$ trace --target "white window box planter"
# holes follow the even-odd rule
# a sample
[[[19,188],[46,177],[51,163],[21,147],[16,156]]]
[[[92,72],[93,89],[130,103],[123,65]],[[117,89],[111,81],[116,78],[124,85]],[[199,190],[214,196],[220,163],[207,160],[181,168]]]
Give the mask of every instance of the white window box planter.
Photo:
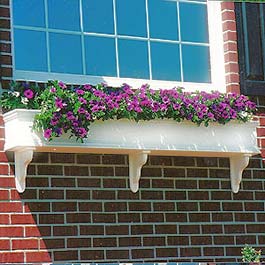
[[[34,151],[43,152],[86,153],[104,153],[129,154],[129,169],[130,187],[133,192],[137,192],[139,186],[139,182],[142,166],[146,163],[148,155],[193,156],[222,157],[230,157],[231,184],[233,192],[238,192],[240,183],[242,178],[242,172],[249,163],[249,157],[259,153],[256,141],[256,130],[257,122],[252,121],[247,123],[231,122],[226,125],[212,124],[208,127],[202,126],[198,126],[190,122],[183,122],[179,123],[169,120],[163,120],[143,121],[137,122],[126,120],[111,120],[103,122],[99,121],[92,124],[90,129],[89,136],[83,143],[77,142],[66,135],[48,142],[44,139],[41,132],[39,133],[32,131],[33,119],[38,110],[14,110],[4,114],[6,140],[5,145],[5,151],[15,151],[15,174],[17,191],[22,192],[25,190],[25,183],[27,167],[32,159]]]

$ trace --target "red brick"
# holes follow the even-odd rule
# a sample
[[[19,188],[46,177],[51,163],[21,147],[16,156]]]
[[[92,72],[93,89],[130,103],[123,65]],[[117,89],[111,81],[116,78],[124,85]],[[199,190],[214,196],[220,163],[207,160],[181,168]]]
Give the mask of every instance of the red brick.
[[[24,263],[24,253],[16,252],[9,252],[7,253],[3,252],[2,254],[1,252],[0,258],[0,262],[3,263]]]
[[[210,214],[208,213],[191,213],[190,212],[189,217],[190,222],[209,222],[210,220]]]
[[[49,254],[46,250],[45,252],[43,251],[38,251],[36,252],[26,252],[26,262],[51,262],[51,259]]]
[[[228,30],[232,31],[236,31],[236,25],[235,21],[225,21],[223,24],[223,31],[230,31]]]
[[[54,260],[57,261],[65,261],[74,260],[78,260],[78,251],[76,250],[68,250],[66,251],[54,251]]]
[[[1,17],[5,17],[9,18],[10,16],[10,12],[9,8],[3,7],[1,7],[0,10]]]
[[[9,200],[9,191],[7,190],[0,190],[0,200]]]
[[[87,247],[91,247],[92,243],[91,245],[91,239],[87,238],[83,238],[77,237],[79,238],[68,238],[67,241],[67,247],[70,248],[76,248]],[[59,243],[63,246],[58,248],[64,248],[64,242],[63,239],[61,243]]]
[[[167,237],[168,243],[168,245],[178,246],[181,245],[189,245],[189,238],[186,236],[169,236]]]
[[[38,237],[42,235],[41,234],[37,226],[26,226],[25,229],[25,233],[26,237],[36,237],[34,236]]]
[[[199,225],[180,225],[179,228],[179,233],[182,234],[198,234],[200,233],[200,229]]]
[[[0,165],[0,175],[8,175],[9,171],[8,173],[8,165]],[[3,187],[2,183],[2,179],[1,182],[1,186]],[[0,149],[2,150],[1,147]]]
[[[132,258],[135,259],[151,258],[155,257],[154,256],[154,250],[152,249],[132,249]]]
[[[99,260],[103,260],[104,258],[104,250],[81,250],[80,253],[81,260],[94,260],[92,261]]]
[[[234,245],[234,238],[233,236],[229,236],[224,235],[220,236],[214,236],[214,244],[219,245]]]
[[[21,227],[17,227],[14,226],[10,227],[0,227],[0,237],[22,237],[23,235],[23,228]]]
[[[8,158],[5,152],[0,151],[0,161],[1,163],[6,162],[8,162]]]
[[[140,246],[142,246],[141,239],[140,237],[123,237],[119,238],[119,246],[122,247]]]
[[[134,235],[152,234],[153,234],[153,226],[151,225],[132,225],[131,228],[131,233]]]
[[[12,77],[12,68],[7,67],[3,67],[2,66],[1,71],[2,76],[8,77]],[[1,52],[1,48],[0,50]]]
[[[10,212],[8,213],[15,212],[22,212],[22,203],[20,202],[0,202],[0,212]]]
[[[177,249],[175,248],[156,248],[156,257],[176,257],[177,253]]]
[[[212,240],[211,236],[191,236],[191,245],[212,245]]]
[[[257,136],[260,137],[265,136],[265,128],[257,128]]]
[[[117,242],[116,238],[94,238],[93,241],[93,247],[117,247]]]
[[[95,235],[103,235],[104,233],[104,226],[98,225],[84,225],[80,226],[80,235],[90,235],[88,236]]]
[[[224,228],[225,234],[243,234],[245,233],[245,229],[244,225],[240,224],[235,224],[233,225],[224,225]]]
[[[225,67],[225,72],[228,73],[239,73],[239,67],[237,63],[228,63],[230,64],[226,64]]]
[[[219,256],[223,256],[224,254],[224,249],[219,246],[220,247],[207,247],[203,248],[203,254],[206,256],[215,256],[213,257]]]
[[[201,253],[201,252],[200,248],[196,248],[194,247],[192,248],[181,248],[180,251],[180,256],[183,257],[189,257],[202,256]]]
[[[224,52],[231,51],[237,51],[237,43],[235,42],[228,42],[224,44]]]
[[[233,2],[221,2],[221,9],[224,10],[234,10],[235,7]]]
[[[8,215],[0,214],[0,224],[10,224],[9,220],[9,216]]]
[[[231,83],[239,83],[239,74],[237,73],[232,73],[234,74],[230,74],[226,75],[226,83],[230,84]]]
[[[227,84],[226,87],[226,92],[229,93],[234,93],[238,95],[240,94],[240,88],[239,84]]]
[[[202,225],[202,233],[205,234],[219,234],[223,233],[222,225],[217,225],[214,224],[210,225]]]
[[[5,29],[10,29],[10,20],[6,19],[0,19],[0,28]]]
[[[174,212],[176,213],[167,213],[165,214],[166,222],[187,222],[187,213],[178,213]],[[160,220],[154,220],[154,222],[160,221],[158,222],[163,222],[163,220],[161,216]],[[144,222],[144,217],[143,220]]]
[[[11,223],[14,224],[35,224],[35,221],[32,215],[30,214],[15,214],[11,215]]]
[[[10,240],[6,239],[8,240],[1,239],[0,242],[0,251],[6,250],[10,250],[11,249],[10,246]]]
[[[15,240],[16,239],[12,240],[12,249],[14,250],[18,250],[22,249],[20,250],[33,249],[38,249],[38,239],[17,239]]]
[[[111,226],[106,226],[106,234],[109,235],[128,235],[129,231],[129,226],[125,225],[115,225]]]
[[[198,203],[200,204],[200,210],[203,211],[220,211],[220,202],[202,202]]]
[[[129,259],[129,250],[108,250],[107,249],[106,254],[107,259],[117,260],[120,259]]]
[[[232,213],[224,213],[218,212],[220,213],[212,213],[212,217],[213,221],[218,222],[224,222],[233,221],[233,217]]]
[[[73,226],[67,225],[69,226],[57,226],[53,227],[53,235],[56,236],[77,236],[77,226]]]

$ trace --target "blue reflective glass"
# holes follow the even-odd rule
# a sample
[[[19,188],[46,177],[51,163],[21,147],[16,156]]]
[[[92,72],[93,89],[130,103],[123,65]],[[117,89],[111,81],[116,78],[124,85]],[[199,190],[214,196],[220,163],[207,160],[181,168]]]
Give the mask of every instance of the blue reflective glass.
[[[210,66],[209,47],[203,46],[186,45],[182,45],[182,51],[183,67],[184,81],[187,82],[198,82],[207,83],[211,81],[210,72]]]
[[[162,80],[179,81],[181,80],[180,71],[179,45],[177,44],[169,43],[155,42],[151,42],[151,51],[152,73],[152,78],[155,80]]]
[[[116,0],[116,4],[117,26],[117,30],[118,34],[123,35],[147,37],[146,15],[145,0]]]
[[[172,1],[164,0],[148,0],[149,18],[150,36],[151,38],[155,38],[173,40],[178,40],[178,33],[177,10],[177,6],[176,2]]]
[[[56,33],[49,33],[50,47],[51,72],[65,73],[78,74],[83,74],[82,68],[82,64],[81,41],[81,37],[77,35],[73,35]]]
[[[181,37],[182,41],[198,42],[209,43],[208,34],[207,10],[207,6],[204,4],[182,3],[180,3],[180,17]]]
[[[147,42],[143,41],[133,40],[128,40],[120,39],[118,43],[119,55],[120,76],[122,77],[141,78],[145,79],[149,79],[149,74],[148,53]]]
[[[111,0],[95,0],[97,1],[89,0],[83,0],[82,3],[83,15],[83,19],[84,31],[87,32],[105,33],[114,34],[114,28],[113,7],[113,1]]]
[[[86,74],[100,76],[98,75],[109,76],[117,76],[116,67],[115,44],[115,39],[113,38],[96,37],[90,36],[85,36],[85,44],[86,66]]]
[[[45,27],[44,1],[42,0],[13,0],[13,19],[14,25],[26,26]]]
[[[15,67],[17,70],[40,71],[47,71],[47,57],[46,40],[46,36],[45,32],[26,30],[14,29],[14,35],[15,63]]]
[[[48,12],[49,28],[60,29],[66,30],[79,31],[80,29],[80,13],[79,0],[48,0]]]

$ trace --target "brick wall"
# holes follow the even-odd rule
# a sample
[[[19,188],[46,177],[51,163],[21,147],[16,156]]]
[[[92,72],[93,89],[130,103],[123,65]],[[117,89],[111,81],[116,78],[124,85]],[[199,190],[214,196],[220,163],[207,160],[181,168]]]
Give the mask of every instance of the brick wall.
[[[265,222],[264,205],[264,169],[260,157],[252,158],[249,166],[244,174],[241,190],[237,195],[231,192],[229,176],[229,162],[225,158],[161,157],[152,156],[143,169],[139,192],[135,194],[129,190],[128,177],[128,157],[121,155],[35,153],[33,161],[30,165],[26,191],[19,195],[14,188],[14,182],[12,174],[13,161],[12,154],[8,154],[9,164],[3,155],[1,173],[0,209],[2,213],[0,220],[0,262],[17,262],[48,261],[50,256],[52,261],[103,261],[107,262],[158,261],[240,261],[240,248],[247,243],[261,248],[265,246],[264,233]]]
[[[36,153],[29,167],[26,192],[18,194],[14,186],[13,170],[14,166],[12,153],[0,152],[0,262],[20,262],[24,263],[58,261],[76,262],[81,261],[121,262],[152,261],[240,261],[240,249],[245,243],[265,249],[264,180],[264,166],[259,156],[252,158],[248,167],[244,174],[240,192],[236,195],[231,192],[229,176],[229,161],[223,158],[163,157],[151,156],[143,169],[139,193],[133,194],[129,189],[127,156],[112,155]],[[222,3],[227,87],[229,91],[239,92],[237,57],[233,3]],[[0,54],[2,87],[7,88],[12,77],[9,5],[9,0],[0,0]],[[0,119],[0,150],[3,150],[4,138],[3,123]],[[260,112],[264,113],[264,98],[253,98],[260,105]],[[260,128],[260,142],[264,134],[264,128]]]

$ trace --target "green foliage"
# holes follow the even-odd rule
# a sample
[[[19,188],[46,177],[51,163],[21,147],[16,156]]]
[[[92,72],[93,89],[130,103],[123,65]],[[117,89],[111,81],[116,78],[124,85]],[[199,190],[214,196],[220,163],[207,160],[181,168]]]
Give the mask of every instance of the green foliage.
[[[223,94],[217,91],[211,93],[201,92],[187,92],[182,88],[152,90],[148,85],[143,85],[139,88],[135,90],[127,84],[117,87],[110,87],[103,83],[95,85],[86,84],[79,86],[67,86],[63,82],[53,81],[49,81],[47,85],[42,89],[33,84],[13,82],[9,91],[3,93],[1,99],[2,108],[6,111],[18,108],[35,109],[39,109],[40,113],[35,117],[34,129],[43,131],[45,139],[50,140],[55,137],[59,137],[64,133],[70,133],[70,137],[74,137],[82,141],[87,137],[91,123],[97,120],[122,119],[127,119],[137,121],[142,120],[165,119],[169,119],[179,122],[186,120],[190,121],[197,125],[203,125],[207,126],[212,122],[225,124],[232,120],[243,122],[250,120],[253,114],[256,109],[256,105],[243,95],[229,94]]]
[[[257,250],[251,246],[247,245],[244,246],[246,247],[242,248],[241,252],[242,256],[242,261],[245,262],[260,262],[261,254],[261,250]]]

